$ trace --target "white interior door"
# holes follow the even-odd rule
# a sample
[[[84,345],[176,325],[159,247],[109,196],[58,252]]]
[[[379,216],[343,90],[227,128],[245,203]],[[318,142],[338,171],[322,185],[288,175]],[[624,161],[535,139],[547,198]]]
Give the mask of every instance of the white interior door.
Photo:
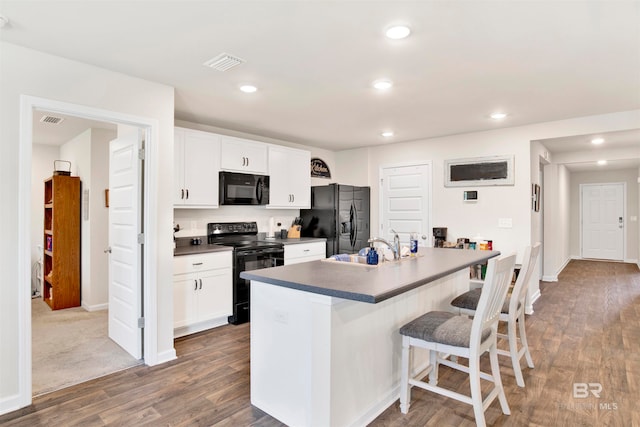
[[[624,256],[624,183],[614,184],[588,184],[582,185],[581,197],[582,223],[582,257],[613,260],[623,260]]]
[[[138,327],[138,320],[141,316],[142,307],[141,300],[141,264],[142,249],[138,241],[141,225],[140,199],[141,195],[141,171],[138,153],[141,145],[138,132],[110,141],[109,186],[109,243],[111,250],[109,262],[109,337],[134,357],[138,359],[142,358],[142,329]]]
[[[410,232],[417,232],[419,236],[419,246],[431,246],[431,226],[430,222],[431,212],[430,204],[431,178],[431,166],[427,164],[418,165],[382,168],[381,177],[381,218],[380,233],[383,238],[393,241],[393,234],[389,231],[393,229],[398,233],[402,245],[408,245]]]

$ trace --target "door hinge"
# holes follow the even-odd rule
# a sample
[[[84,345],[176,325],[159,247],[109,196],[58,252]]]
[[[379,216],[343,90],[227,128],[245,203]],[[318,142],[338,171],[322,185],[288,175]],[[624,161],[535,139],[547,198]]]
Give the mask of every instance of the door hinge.
[[[145,158],[145,150],[144,148],[140,148],[138,151],[138,157],[140,160],[144,160]]]
[[[144,233],[139,233],[137,237],[137,243],[140,244],[144,244],[144,242],[145,238]]]
[[[138,328],[142,329],[143,328],[145,327],[145,318],[143,317],[139,317],[138,320]]]

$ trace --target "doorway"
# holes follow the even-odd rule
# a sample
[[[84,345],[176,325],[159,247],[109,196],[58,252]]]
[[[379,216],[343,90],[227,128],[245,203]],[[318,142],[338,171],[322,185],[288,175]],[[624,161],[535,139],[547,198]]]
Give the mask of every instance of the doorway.
[[[47,111],[36,110],[33,115],[32,158],[32,219],[31,228],[32,264],[35,268],[33,281],[34,295],[31,314],[32,326],[32,395],[37,396],[140,364],[142,360],[131,355],[109,338],[109,255],[104,251],[109,245],[109,211],[103,191],[109,188],[109,145],[117,136],[117,126],[111,123],[94,121]],[[81,305],[61,310],[52,310],[44,301],[40,259],[43,231],[43,182],[51,177],[55,170],[62,169],[80,178],[81,189],[78,195],[80,236],[79,246],[81,265],[77,266],[81,282],[77,284],[81,300],[76,303]],[[61,260],[67,257],[58,244],[54,248]],[[137,134],[138,128],[132,130]]]
[[[607,184],[580,184],[581,239],[582,258],[587,258],[620,261],[624,260],[625,197],[626,183],[609,183]]]
[[[401,242],[409,243],[410,233],[418,233],[418,241],[420,246],[432,246],[431,239],[431,162],[419,164],[388,166],[383,166],[380,170],[381,183],[380,202],[380,235],[387,239],[393,240],[393,234],[391,230],[395,230],[398,234]]]
[[[18,350],[21,362],[19,366],[20,390],[20,405],[25,406],[31,403],[32,395],[32,336],[31,311],[32,295],[31,286],[30,239],[31,233],[29,220],[31,211],[30,190],[32,185],[30,175],[32,156],[32,124],[34,111],[41,110],[70,115],[92,120],[99,120],[142,129],[147,149],[145,159],[147,166],[144,170],[142,178],[148,186],[141,196],[139,203],[147,208],[144,212],[142,222],[144,229],[156,229],[156,221],[153,214],[157,205],[157,197],[155,190],[157,177],[151,172],[157,169],[157,159],[155,153],[157,141],[158,124],[156,120],[51,100],[24,95],[21,98],[20,167],[19,194],[19,209],[21,220],[18,225],[21,237],[19,244],[19,282],[24,289],[20,294],[20,302],[18,332],[20,337]],[[143,297],[142,302],[145,318],[135,318],[136,324],[146,329],[142,344],[145,350],[144,362],[149,365],[156,364],[158,359],[157,348],[157,308],[155,282],[156,274],[149,261],[155,256],[156,238],[146,234],[139,239],[141,245],[148,249],[144,251],[139,268],[141,277],[146,279],[140,283],[140,292]]]

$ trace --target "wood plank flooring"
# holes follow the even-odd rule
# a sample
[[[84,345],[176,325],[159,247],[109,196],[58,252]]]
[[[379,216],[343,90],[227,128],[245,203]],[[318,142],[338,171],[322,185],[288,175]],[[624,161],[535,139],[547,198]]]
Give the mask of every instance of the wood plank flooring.
[[[487,424],[497,426],[640,426],[640,271],[632,264],[573,260],[565,269],[556,283],[541,283],[542,295],[535,305],[535,314],[527,317],[527,328],[535,369],[528,369],[522,360],[525,388],[517,387],[509,359],[500,358],[503,383],[511,409],[511,416],[502,415],[497,401],[486,412]],[[164,365],[153,367],[140,366],[36,398],[31,406],[0,417],[1,426],[250,426],[279,426],[283,424],[249,404],[249,324],[237,326],[226,326],[177,340],[175,345],[179,358]],[[472,407],[419,389],[413,389],[409,415],[400,414],[397,402],[372,422],[370,426],[475,426]],[[440,384],[468,394],[469,381],[465,374],[441,366]],[[574,397],[574,383],[599,383],[602,387],[599,399],[590,393],[588,398]],[[489,370],[487,357],[482,368]]]

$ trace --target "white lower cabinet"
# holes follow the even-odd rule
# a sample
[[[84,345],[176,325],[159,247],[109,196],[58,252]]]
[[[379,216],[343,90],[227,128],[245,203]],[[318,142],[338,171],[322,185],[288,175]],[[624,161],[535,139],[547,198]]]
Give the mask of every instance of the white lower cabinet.
[[[326,244],[323,240],[319,242],[293,244],[286,244],[284,247],[284,264],[288,265],[322,259],[326,258]]]
[[[182,256],[174,257],[174,337],[182,336],[229,323],[227,317],[232,314],[232,251],[224,252]]]

